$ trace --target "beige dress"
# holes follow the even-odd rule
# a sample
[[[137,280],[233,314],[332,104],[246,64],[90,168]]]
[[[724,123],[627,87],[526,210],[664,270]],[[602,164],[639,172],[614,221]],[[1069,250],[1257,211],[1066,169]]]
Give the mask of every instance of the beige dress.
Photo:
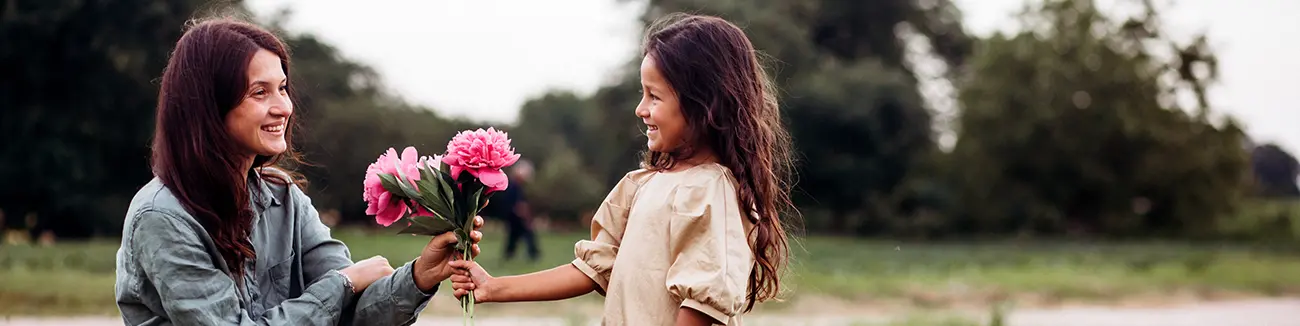
[[[597,283],[605,299],[603,325],[674,325],[679,306],[696,309],[728,325],[741,325],[740,315],[746,305],[747,284],[754,263],[749,235],[754,221],[742,217],[737,200],[736,181],[727,168],[717,164],[705,164],[674,172],[631,171],[617,184],[599,207],[591,222],[591,239],[576,243],[574,265]]]

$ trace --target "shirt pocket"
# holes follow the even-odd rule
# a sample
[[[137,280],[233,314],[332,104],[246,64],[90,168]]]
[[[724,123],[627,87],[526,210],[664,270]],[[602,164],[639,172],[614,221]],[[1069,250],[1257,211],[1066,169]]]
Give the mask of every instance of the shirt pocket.
[[[293,275],[295,255],[291,254],[282,261],[271,266],[268,271],[269,293],[267,293],[268,299],[276,305],[283,301],[296,296],[293,292],[293,285],[295,278]]]

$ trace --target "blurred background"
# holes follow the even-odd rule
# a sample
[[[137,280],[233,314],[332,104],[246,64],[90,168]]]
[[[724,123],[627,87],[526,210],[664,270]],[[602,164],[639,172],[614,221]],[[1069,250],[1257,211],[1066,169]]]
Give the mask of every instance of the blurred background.
[[[539,1],[133,0],[93,1],[0,0],[0,275],[0,322],[70,324],[118,324],[113,297],[113,265],[127,203],[149,178],[149,146],[160,73],[187,20],[231,13],[276,30],[292,50],[300,148],[310,165],[296,167],[309,178],[312,202],[357,259],[379,254],[398,262],[417,255],[424,242],[379,227],[365,215],[360,186],[366,166],[388,147],[416,146],[422,153],[440,153],[455,131],[489,126],[508,131],[532,170],[515,174],[529,211],[491,214],[481,262],[496,275],[530,272],[572,261],[573,242],[585,237],[590,215],[613,184],[636,164],[645,142],[633,110],[639,100],[638,45],[644,24],[665,13],[682,11],[723,16],[745,29],[774,75],[800,160],[794,195],[801,215],[787,217],[795,239],[784,301],[759,305],[751,323],[841,325],[1295,325],[1285,312],[1300,309],[1300,192],[1297,188],[1300,113],[1296,77],[1300,70],[1300,1],[1132,0],[588,0]],[[600,313],[600,297],[595,294],[564,302],[484,306],[479,319],[504,324],[583,324]],[[425,322],[460,315],[450,294],[438,294]],[[512,260],[504,252],[512,238],[520,238]]]

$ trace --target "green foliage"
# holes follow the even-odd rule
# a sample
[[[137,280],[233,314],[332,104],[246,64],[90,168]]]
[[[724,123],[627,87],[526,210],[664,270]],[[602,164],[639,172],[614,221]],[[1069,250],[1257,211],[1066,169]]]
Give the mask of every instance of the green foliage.
[[[606,195],[607,189],[580,159],[576,151],[566,147],[561,146],[549,152],[550,157],[540,168],[534,182],[526,185],[530,207],[536,211],[545,212],[554,220],[580,225],[582,217],[595,210]]]
[[[150,173],[147,163],[157,89],[154,79],[161,73],[170,50],[190,15],[217,12],[240,13],[239,7],[210,6],[199,0],[46,1],[38,0],[12,0],[0,5],[0,71],[5,71],[0,83],[0,137],[6,144],[0,151],[0,207],[7,216],[24,216],[29,213],[37,215],[36,225],[27,225],[22,217],[6,219],[6,227],[51,230],[74,237],[120,231],[120,219],[132,193],[149,179]]]
[[[1296,159],[1273,145],[1251,146],[1235,121],[1212,121],[1206,91],[1217,79],[1217,61],[1204,36],[1181,43],[1167,39],[1155,10],[1124,21],[1100,16],[1089,0],[1050,0],[1021,15],[1025,32],[976,40],[963,31],[961,13],[950,0],[757,0],[643,0],[642,24],[674,11],[719,15],[744,28],[774,79],[799,160],[795,198],[810,232],[919,238],[950,236],[1074,233],[1121,236],[1223,236],[1238,239],[1276,239],[1296,236],[1292,211],[1283,201],[1242,201],[1252,196],[1295,198]],[[0,204],[8,228],[54,229],[61,238],[119,234],[122,213],[135,190],[149,178],[148,159],[157,78],[186,20],[224,11],[248,16],[240,0],[210,6],[201,1],[124,0],[104,3],[11,1],[0,9],[0,70],[14,73],[0,82],[0,136],[12,140],[0,152]],[[295,168],[307,177],[314,206],[324,214],[337,214],[344,223],[369,224],[360,187],[367,166],[386,149],[416,146],[425,155],[440,153],[456,131],[487,126],[479,122],[451,119],[389,93],[376,72],[363,63],[348,60],[316,36],[284,31],[285,14],[262,22],[284,38],[292,53],[299,149],[308,162]],[[627,171],[638,167],[645,140],[633,110],[640,101],[639,56],[631,56],[615,80],[589,95],[558,90],[527,100],[513,126],[494,126],[510,132],[518,153],[539,167],[534,179],[525,184],[535,213],[566,223],[580,222]],[[918,37],[949,68],[945,76],[958,87],[957,144],[949,153],[935,146],[935,120],[921,96],[908,44]],[[1191,105],[1172,100],[1178,91],[1194,95]],[[25,223],[30,212],[37,224]]]
[[[1232,120],[1218,126],[1161,101],[1168,88],[1157,80],[1170,69],[1106,19],[1097,12],[1090,1],[1049,1],[1025,17],[1032,22],[1027,31],[1010,37],[998,35],[982,42],[971,62],[969,79],[962,85],[959,97],[963,107],[959,120],[959,141],[952,155],[964,200],[960,209],[974,228],[986,231],[1056,233],[1071,231],[1117,235],[1204,235],[1213,232],[1216,220],[1230,215],[1246,189],[1248,162],[1243,149],[1244,135]]]
[[[1292,242],[1300,237],[1300,200],[1292,198],[1286,199],[1256,198],[1244,202],[1238,214],[1218,222],[1219,233],[1226,238],[1241,240]]]
[[[1251,150],[1252,165],[1254,176],[1255,194],[1264,197],[1300,197],[1300,190],[1297,186],[1297,179],[1300,175],[1300,164],[1294,156],[1275,144],[1263,144]]]
[[[1081,301],[1102,301],[1154,294],[1181,293],[1212,294],[1221,292],[1268,295],[1300,295],[1300,257],[1293,245],[1276,248],[1205,243],[1137,243],[989,242],[910,243],[815,236],[800,240],[803,245],[795,250],[791,271],[782,280],[791,294],[783,297],[792,303],[805,298],[821,299],[814,302],[836,302],[825,297],[842,298],[852,304],[905,304],[935,310],[1005,300],[1010,303],[1022,299]],[[119,244],[116,240],[79,243],[63,243],[50,246],[5,246],[0,251],[0,315],[116,313],[112,297],[114,256]],[[340,228],[332,234],[347,244],[354,258],[382,255],[397,264],[417,256],[429,238],[397,235],[390,230],[381,231]],[[569,233],[539,233],[539,244],[544,255],[539,262],[517,261],[504,262],[486,255],[475,260],[495,275],[519,275],[571,262],[573,242],[586,237],[585,232]],[[506,241],[499,229],[487,229],[481,248],[488,255],[501,251]],[[774,302],[757,306],[762,312],[795,313]],[[480,316],[506,315],[488,309],[511,309],[506,306],[479,309]],[[560,302],[541,306],[550,315],[567,303]],[[599,295],[594,293],[580,299],[599,304]],[[432,305],[430,309],[458,309],[454,304]]]
[[[948,1],[905,1],[868,2],[837,0],[807,1],[745,1],[649,0],[641,19],[644,25],[667,13],[681,11],[721,16],[742,27],[755,45],[781,91],[779,97],[803,164],[798,169],[797,204],[809,210],[825,210],[824,218],[810,220],[808,225],[820,231],[840,230],[862,234],[888,231],[891,223],[907,219],[907,203],[915,201],[903,188],[917,163],[935,149],[931,134],[931,117],[920,96],[903,47],[904,38],[892,32],[897,24],[912,25],[950,64],[960,64],[968,53],[972,42],[963,32],[954,5]],[[537,116],[534,112],[545,105],[557,106],[550,114],[562,117],[581,107],[588,107],[582,123],[549,131],[550,135],[564,135],[584,159],[596,164],[590,169],[602,175],[605,185],[610,186],[627,171],[637,167],[636,152],[645,147],[631,110],[639,103],[639,76],[634,69],[642,58],[632,57],[621,81],[603,88],[583,104],[564,93],[548,96],[526,105],[520,116]],[[603,142],[574,142],[568,132],[595,125],[583,139]],[[533,120],[521,120],[522,128],[532,128]],[[551,118],[533,118],[543,122]],[[586,148],[600,148],[593,153]]]

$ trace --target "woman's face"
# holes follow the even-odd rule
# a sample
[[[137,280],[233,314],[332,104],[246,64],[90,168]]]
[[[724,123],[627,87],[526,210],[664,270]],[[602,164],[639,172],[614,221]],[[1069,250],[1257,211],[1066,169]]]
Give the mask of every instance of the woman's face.
[[[271,156],[280,154],[287,150],[287,142],[285,136],[288,121],[293,111],[293,104],[288,97],[287,78],[281,66],[281,59],[272,52],[262,49],[253,56],[247,71],[249,84],[240,103],[228,113],[225,119],[227,130],[234,139],[250,156]]]

